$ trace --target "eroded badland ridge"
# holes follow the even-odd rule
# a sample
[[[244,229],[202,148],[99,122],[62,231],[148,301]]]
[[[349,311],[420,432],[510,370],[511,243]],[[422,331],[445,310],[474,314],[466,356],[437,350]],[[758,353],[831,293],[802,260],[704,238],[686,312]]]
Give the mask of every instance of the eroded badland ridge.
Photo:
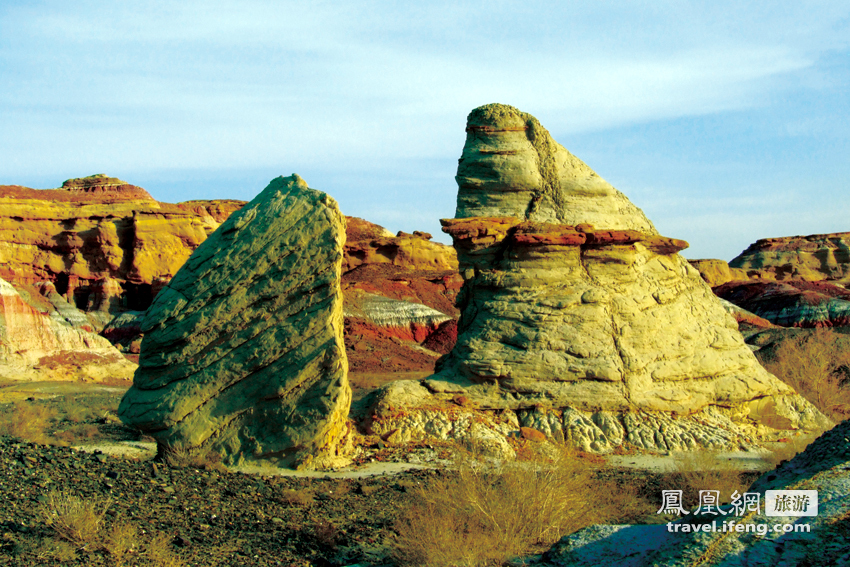
[[[761,366],[752,353],[786,326],[841,326],[848,322],[850,258],[846,233],[758,240],[731,263],[718,260],[686,261],[679,253],[688,243],[659,233],[637,206],[554,140],[536,118],[508,105],[490,104],[471,111],[457,174],[458,193],[455,217],[441,221],[455,246],[443,246],[422,232],[392,234],[366,220],[344,217],[333,197],[311,188],[298,175],[276,178],[253,201],[194,201],[175,205],[157,202],[143,189],[102,174],[68,181],[52,191],[0,185],[0,378],[98,380],[135,377],[117,412],[125,423],[155,439],[165,464],[181,458],[318,469],[426,448],[432,463],[441,448],[463,446],[507,462],[532,453],[551,456],[564,442],[589,454],[667,454],[680,451],[753,450],[832,427],[831,419]],[[686,559],[704,564],[781,563],[820,556],[837,562],[847,558],[822,539],[790,538],[780,546],[746,535],[669,538],[662,527],[595,526],[575,534],[535,559],[540,565],[678,563]],[[753,490],[806,487],[827,493],[817,527],[844,543],[846,518],[848,449],[846,422],[754,485]],[[51,484],[31,466],[42,458],[51,473],[86,460],[1,440],[2,465]],[[113,466],[97,455],[90,465],[107,464],[102,490],[131,490],[146,483],[146,466]],[[196,542],[225,525],[211,510],[231,506],[212,495],[213,504],[193,502],[211,524],[187,528]],[[352,383],[353,375],[396,375],[418,371],[421,379],[395,381],[375,389]],[[265,517],[263,499],[253,494],[250,523],[277,534],[285,520]],[[338,483],[320,501],[367,497],[371,484],[362,482],[355,495]],[[169,495],[177,492],[154,462],[151,482]],[[218,474],[206,470],[192,489],[204,491]],[[309,505],[312,497],[287,493],[287,505]],[[776,520],[752,513],[741,522],[762,525]],[[270,495],[277,483],[263,477],[257,490]],[[329,529],[317,523],[307,539],[318,541]],[[197,480],[165,469],[177,484]],[[227,490],[245,485],[225,473]],[[389,556],[385,548],[373,555],[379,563]]]

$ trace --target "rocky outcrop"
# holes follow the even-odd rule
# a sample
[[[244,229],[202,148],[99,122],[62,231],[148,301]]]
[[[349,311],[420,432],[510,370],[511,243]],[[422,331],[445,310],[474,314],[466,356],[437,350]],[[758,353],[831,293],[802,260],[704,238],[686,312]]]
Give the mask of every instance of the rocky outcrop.
[[[751,245],[726,267],[718,260],[691,261],[718,296],[777,325],[793,327],[830,327],[850,324],[850,293],[846,288],[850,278],[850,232],[793,237],[761,239]]]
[[[347,431],[347,417],[351,395],[347,379],[340,280],[345,224],[334,199],[311,189],[295,175],[274,179],[260,195],[226,221],[194,253],[154,301],[144,319],[139,370],[118,411],[123,421],[154,436],[162,449],[211,450],[222,455],[226,463],[258,459],[275,461],[284,465],[321,466],[338,463]]]
[[[49,287],[21,289],[21,293],[5,280],[0,279],[0,380],[77,380],[84,381],[127,380],[131,378],[136,366],[127,360],[105,339],[93,333],[84,315],[67,303]]]
[[[439,243],[431,242],[431,234],[415,231],[412,235],[400,231],[396,236],[379,225],[354,217],[347,217],[346,241],[343,273],[348,272],[361,265],[387,264],[416,270],[457,271],[457,257],[452,248]]]
[[[430,241],[431,235],[419,232],[394,236],[382,227],[361,219],[348,217],[347,221],[345,253],[342,282],[345,308],[347,352],[351,371],[370,373],[405,372],[432,372],[437,358],[449,351],[456,337],[453,325],[459,313],[453,302],[463,282],[457,271],[457,255],[452,247]]]
[[[392,384],[381,393],[370,428],[375,433],[409,439],[428,436],[442,427],[418,409],[464,412],[456,406],[517,414],[515,421],[593,451],[608,451],[626,442],[641,449],[672,450],[709,446],[753,444],[770,429],[814,428],[829,422],[816,409],[760,366],[729,315],[697,272],[678,253],[688,243],[659,235],[641,211],[571,154],[557,144],[534,118],[504,105],[488,105],[470,113],[465,145],[458,169],[459,194],[456,218],[442,221],[454,242],[464,283],[457,302],[461,310],[456,347],[438,366],[438,373],[421,383]]]
[[[826,281],[845,286],[850,282],[850,232],[761,239],[752,244],[738,256],[730,262],[730,267],[743,270],[752,278],[781,281],[796,280],[815,282]]]
[[[696,260],[689,260],[689,264],[698,270],[702,278],[712,288],[719,286],[732,281],[747,281],[749,278],[745,270],[738,268],[731,268],[727,262],[717,259],[698,259]]]
[[[847,528],[850,497],[850,421],[845,421],[824,434],[800,454],[759,478],[746,492],[759,495],[758,504],[745,508],[726,505],[717,510],[688,515],[669,524],[592,526],[565,537],[544,554],[540,566],[591,566],[595,567],[709,565],[747,566],[754,565],[850,565],[850,533]],[[769,490],[799,490],[816,491],[816,495],[808,494],[810,504],[817,498],[817,513],[797,515],[800,503],[793,500],[802,493],[785,493],[791,506],[777,508],[776,499],[766,497]],[[722,494],[721,498],[731,498],[731,494]]]
[[[18,286],[46,282],[53,284],[60,295],[88,315],[92,325],[100,330],[117,312],[146,309],[155,295],[167,283],[189,256],[226,217],[245,203],[240,201],[196,201],[175,205],[156,202],[144,189],[101,175],[66,181],[61,189],[37,190],[14,186],[0,186],[0,277]]]
[[[786,280],[781,282],[761,281],[739,282],[730,282],[713,289],[718,296],[775,324],[787,327],[829,327],[850,325],[850,290],[825,282],[813,282],[797,280]]]
[[[172,205],[155,201],[144,189],[101,174],[65,182],[59,190],[38,190],[15,186],[0,186],[0,275],[19,287],[47,283],[70,305],[85,312],[90,327],[100,331],[131,359],[137,359],[142,336],[137,319],[200,243],[245,202],[241,201],[190,201]],[[393,370],[431,371],[438,355],[419,346],[439,325],[435,318],[457,318],[454,300],[462,282],[457,272],[457,257],[452,247],[430,241],[430,235],[421,232],[392,234],[380,226],[361,219],[347,218],[343,266],[345,296],[355,320],[352,328],[370,327],[373,332],[357,334],[358,350],[348,349],[357,360],[357,368],[368,372],[384,365]],[[359,308],[359,297],[370,294],[398,301],[395,316],[375,323]],[[415,313],[429,308],[439,312],[424,324]],[[445,333],[431,340],[445,345]],[[401,344],[391,343],[393,337],[401,339]],[[415,317],[404,321],[405,312]]]

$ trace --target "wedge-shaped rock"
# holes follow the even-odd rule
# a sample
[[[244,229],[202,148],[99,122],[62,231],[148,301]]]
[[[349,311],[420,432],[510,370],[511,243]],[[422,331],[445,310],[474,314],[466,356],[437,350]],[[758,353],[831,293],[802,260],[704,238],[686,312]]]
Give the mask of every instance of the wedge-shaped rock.
[[[246,460],[273,460],[285,465],[326,466],[341,456],[340,444],[347,431],[347,415],[351,399],[343,339],[343,319],[340,283],[345,224],[335,200],[308,187],[299,176],[275,178],[259,196],[227,220],[193,254],[154,301],[143,322],[140,365],[131,388],[122,401],[118,412],[123,421],[156,437],[161,449],[213,450],[231,464]]]
[[[409,409],[438,407],[440,403],[468,408],[514,412],[520,425],[536,429],[555,439],[568,439],[587,450],[608,451],[623,443],[645,450],[678,450],[706,446],[750,446],[785,429],[814,429],[830,426],[829,420],[787,386],[760,366],[739,332],[736,323],[697,272],[678,252],[688,246],[684,241],[661,236],[640,209],[552,139],[536,119],[507,105],[489,105],[473,110],[468,117],[466,142],[458,168],[457,218],[443,220],[444,231],[452,236],[464,282],[456,303],[461,310],[456,346],[437,366],[437,372],[417,387],[392,383],[379,395],[370,429],[377,435],[423,436],[436,427],[426,420],[412,420]]]

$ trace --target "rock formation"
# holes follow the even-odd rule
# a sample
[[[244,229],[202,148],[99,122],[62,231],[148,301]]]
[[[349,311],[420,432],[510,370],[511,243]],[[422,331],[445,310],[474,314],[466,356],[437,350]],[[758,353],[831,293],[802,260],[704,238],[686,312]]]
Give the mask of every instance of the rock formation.
[[[354,372],[380,373],[417,371],[432,372],[438,356],[449,351],[456,338],[456,321],[458,314],[454,301],[463,281],[457,271],[457,256],[452,247],[430,241],[431,235],[421,232],[393,235],[381,227],[363,220],[349,217],[347,221],[345,253],[342,282],[345,310],[345,334],[350,370]]]
[[[749,278],[745,270],[738,268],[730,268],[729,264],[725,261],[717,259],[700,259],[696,260],[689,260],[689,263],[698,270],[702,278],[712,288],[719,286],[732,281],[747,281]]]
[[[149,305],[154,295],[167,283],[189,256],[226,217],[245,203],[240,201],[196,201],[175,205],[157,202],[143,189],[103,175],[65,181],[61,189],[37,190],[14,186],[0,186],[0,277],[16,285],[50,282],[67,301],[87,313],[92,324],[99,330],[116,314],[126,310],[143,310]]]
[[[459,406],[501,411],[491,414],[489,429],[497,451],[507,451],[499,437],[521,425],[537,429],[557,440],[567,439],[588,450],[609,451],[625,442],[642,449],[667,450],[751,444],[769,428],[809,428],[829,423],[818,411],[759,365],[734,323],[695,269],[676,253],[688,243],[659,235],[650,221],[628,199],[554,141],[534,117],[504,105],[488,105],[471,111],[457,177],[459,188],[456,218],[443,221],[444,228],[453,238],[464,283],[457,302],[461,310],[457,345],[440,364],[437,374],[421,383],[395,383],[385,390],[376,406],[371,431],[401,441],[429,435],[458,438],[468,434],[457,427]]]
[[[850,284],[850,232],[761,239],[752,244],[738,256],[729,263],[732,268],[744,270],[749,276],[764,280],[798,280],[815,282],[820,281],[828,281],[843,286]]]
[[[37,190],[15,186],[0,186],[0,276],[16,286],[51,284],[65,303],[84,311],[90,327],[100,331],[129,359],[137,362],[141,337],[139,322],[148,306],[190,255],[227,217],[246,203],[232,200],[190,201],[174,205],[155,201],[144,189],[102,174],[64,182],[59,190]],[[352,325],[345,328],[357,330],[347,342],[353,369],[368,371],[431,371],[439,354],[420,347],[424,342],[439,343],[442,350],[454,340],[439,321],[458,318],[454,300],[461,285],[454,248],[430,241],[430,235],[419,232],[394,235],[378,225],[356,218],[347,218],[343,265],[343,287]],[[362,310],[362,299],[373,296],[398,302],[365,301],[369,304],[396,305],[393,317],[378,316],[379,321],[371,320],[369,309]]]
[[[21,293],[5,280],[0,279],[0,380],[83,380],[87,381],[126,380],[131,378],[136,366],[128,361],[105,339],[93,333],[84,314],[65,302],[49,285],[21,289]]]
[[[759,478],[746,492],[759,494],[758,507],[742,510],[726,504],[715,514],[689,514],[670,525],[595,525],[566,536],[543,555],[541,566],[595,567],[709,565],[739,566],[762,565],[850,565],[850,533],[847,529],[850,498],[850,420],[825,433],[800,454]],[[817,515],[798,515],[789,507],[787,514],[775,511],[776,505],[766,497],[768,490],[808,490],[817,492]],[[730,498],[731,494],[721,494],[721,498]],[[794,493],[784,493],[792,500]],[[718,528],[710,532],[713,523]]]
[[[714,288],[714,292],[720,297],[769,321],[774,324],[789,327],[829,327],[850,325],[850,290],[822,281],[785,280],[783,281],[764,281],[730,282]]]
[[[256,459],[277,461],[285,465],[323,466],[337,462],[347,430],[347,417],[351,395],[347,379],[340,280],[345,224],[334,199],[309,188],[299,176],[274,179],[260,195],[226,221],[195,252],[154,300],[144,319],[139,371],[118,412],[123,421],[154,436],[162,449],[210,450],[221,454],[227,463]]]

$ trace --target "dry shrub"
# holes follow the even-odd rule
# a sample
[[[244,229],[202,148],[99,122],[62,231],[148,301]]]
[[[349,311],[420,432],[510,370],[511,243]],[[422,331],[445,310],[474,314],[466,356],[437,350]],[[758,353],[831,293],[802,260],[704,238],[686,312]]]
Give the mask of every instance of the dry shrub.
[[[153,535],[146,543],[140,540],[136,527],[123,521],[115,521],[107,531],[104,520],[111,501],[95,498],[85,500],[77,496],[59,491],[53,491],[48,494],[44,502],[40,505],[39,514],[44,521],[55,533],[57,540],[43,540],[36,549],[25,552],[41,558],[48,557],[62,561],[62,557],[75,557],[75,549],[89,553],[107,553],[112,559],[112,563],[117,566],[124,565],[129,554],[146,559],[144,564],[160,567],[181,567],[185,564],[173,551],[170,537],[164,534]]]
[[[850,416],[850,386],[846,382],[846,374],[850,365],[850,350],[847,338],[840,335],[831,329],[815,329],[812,333],[802,334],[784,341],[771,351],[760,355],[760,360],[767,370],[778,377],[815,405],[821,412],[836,421],[842,421]]]
[[[403,565],[434,566],[473,566],[498,564],[527,552],[536,545],[552,543],[564,535],[599,520],[604,513],[599,508],[599,503],[608,501],[610,496],[593,487],[591,472],[566,452],[551,461],[518,462],[489,465],[467,458],[459,462],[456,472],[412,491],[414,501],[402,515],[396,525],[398,533],[396,559]]]
[[[57,409],[59,413],[65,420],[77,423],[81,423],[94,417],[95,412],[90,399],[67,396],[57,404]]]
[[[280,502],[291,506],[302,507],[310,505],[314,502],[313,494],[308,491],[287,489],[281,492],[277,499]]]
[[[210,470],[215,470],[219,472],[227,472],[226,468],[221,462],[221,455],[214,451],[202,448],[198,449],[191,449],[181,445],[165,446],[161,449],[161,458],[164,463],[173,468],[190,468]]]
[[[59,538],[78,546],[91,545],[100,543],[100,531],[109,502],[95,498],[88,500],[60,491],[51,491],[41,505],[39,511],[40,515],[47,525],[51,527]]]
[[[13,403],[0,414],[0,434],[12,436],[25,441],[44,444],[49,443],[51,439],[47,432],[48,428],[58,415],[56,410],[43,404],[23,401]]]
[[[113,557],[114,561],[117,566],[123,565],[125,557],[135,551],[139,539],[138,532],[134,525],[123,522],[115,522],[106,537],[103,546],[108,553]]]
[[[719,490],[722,502],[729,502],[734,491],[744,493],[750,484],[744,480],[742,472],[731,460],[722,458],[717,451],[705,450],[685,453],[676,456],[675,473],[680,483],[678,487],[683,491],[683,501],[689,505],[695,505],[699,503],[699,490]]]
[[[77,556],[74,546],[67,541],[50,539],[36,539],[23,538],[16,540],[13,554],[20,560],[27,560],[31,558],[42,560],[47,560],[60,563],[75,561]]]
[[[144,549],[144,555],[149,562],[157,567],[182,567],[186,564],[175,554],[171,543],[172,539],[165,534],[156,534],[151,539]]]

